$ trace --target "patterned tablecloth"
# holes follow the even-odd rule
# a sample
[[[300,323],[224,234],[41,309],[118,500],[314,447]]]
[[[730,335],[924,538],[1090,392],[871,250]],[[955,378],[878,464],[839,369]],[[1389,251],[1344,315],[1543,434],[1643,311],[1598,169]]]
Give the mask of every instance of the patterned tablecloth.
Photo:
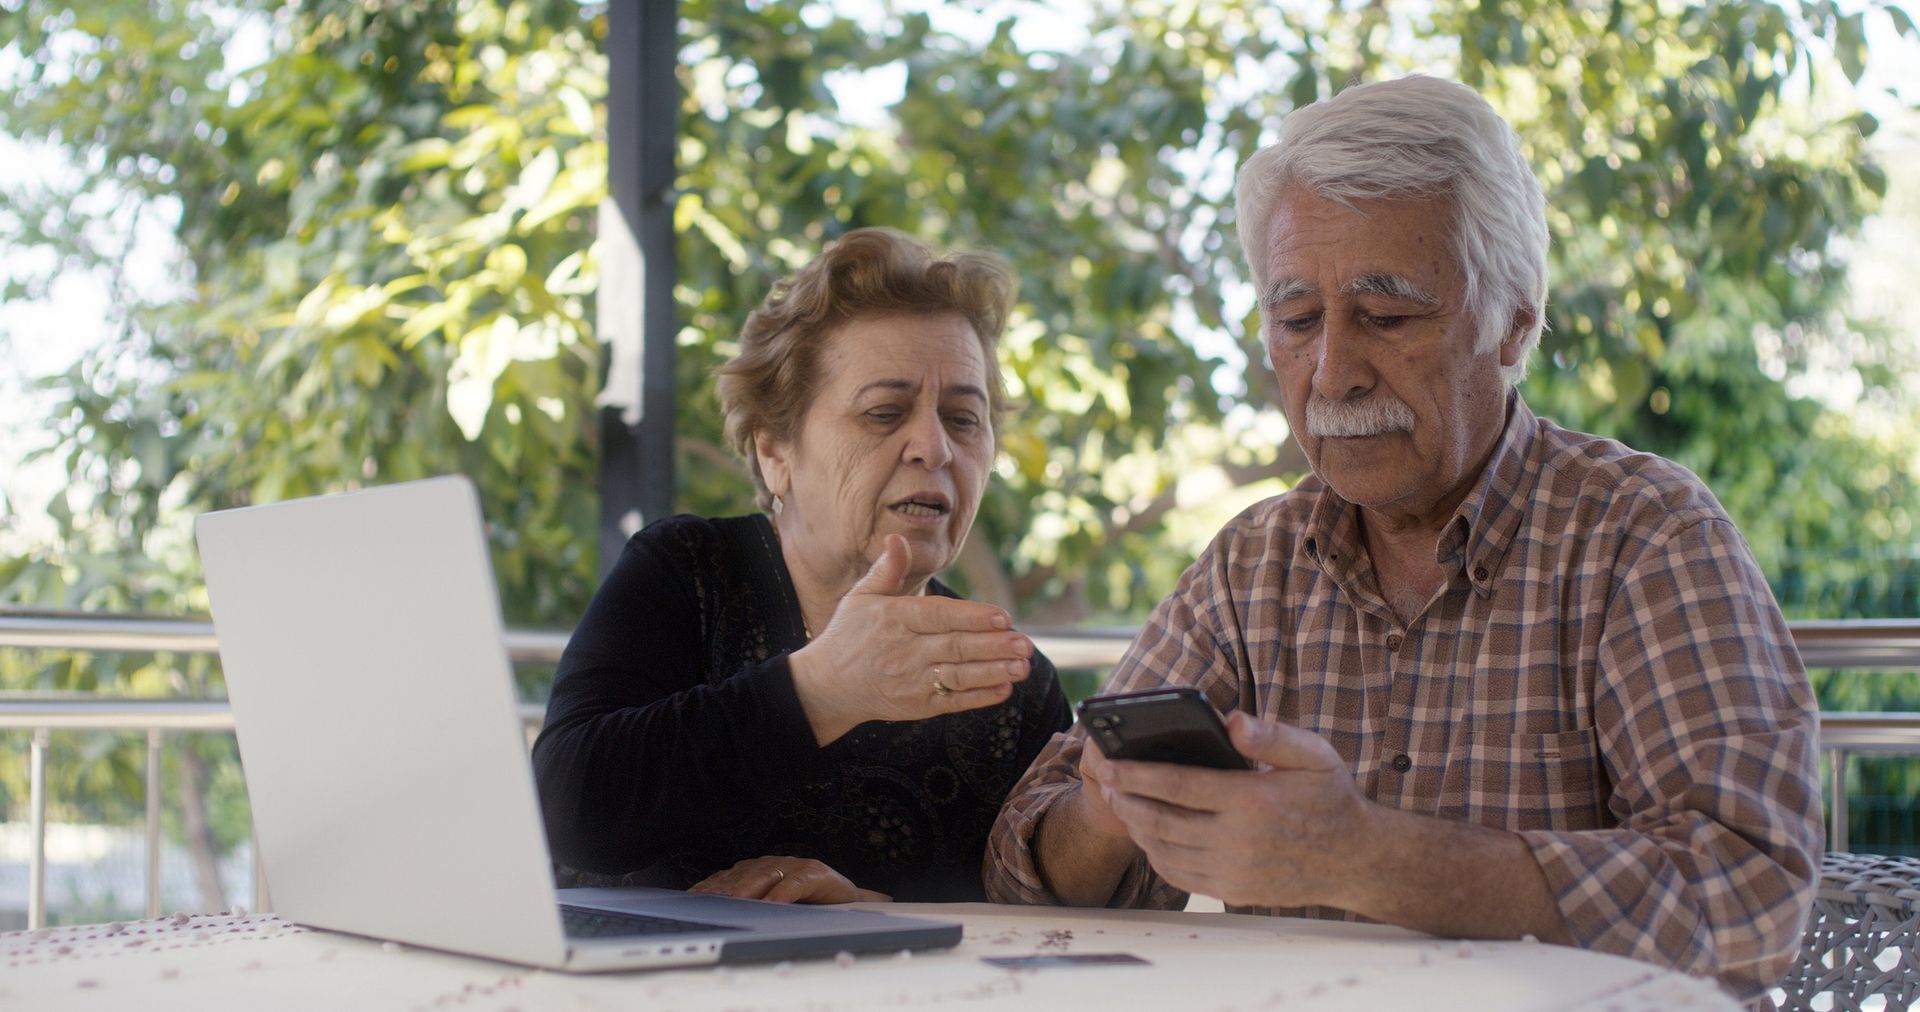
[[[954,1007],[1217,1010],[1258,1009],[1588,1010],[1595,1012],[1739,1008],[1713,984],[1638,962],[1542,944],[1446,941],[1382,926],[1216,914],[1068,910],[991,905],[898,905],[883,910],[962,920],[967,938],[951,951],[658,972],[579,976],[523,968],[302,928],[271,915],[207,915],[0,934],[0,1009],[254,1010],[258,1009],[471,1010],[756,1009],[813,1012],[873,1008]],[[1047,953],[1132,953],[1151,965],[1006,970],[982,962],[980,957]]]

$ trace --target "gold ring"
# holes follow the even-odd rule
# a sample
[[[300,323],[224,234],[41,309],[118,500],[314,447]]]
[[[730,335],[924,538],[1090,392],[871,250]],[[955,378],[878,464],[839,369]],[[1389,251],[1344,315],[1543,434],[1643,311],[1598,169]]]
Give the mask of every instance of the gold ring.
[[[776,884],[786,878],[786,874],[783,869],[776,868],[775,871],[777,876]]]
[[[937,695],[946,696],[951,694],[953,690],[942,681],[940,675],[940,665],[935,665],[932,669],[932,686]]]

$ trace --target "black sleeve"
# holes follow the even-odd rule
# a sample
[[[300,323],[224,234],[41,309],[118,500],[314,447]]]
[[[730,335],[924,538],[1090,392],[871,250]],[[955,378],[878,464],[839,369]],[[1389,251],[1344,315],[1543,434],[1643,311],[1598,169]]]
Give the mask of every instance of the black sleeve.
[[[1047,687],[1038,702],[1038,711],[1022,722],[1023,727],[1019,749],[1021,774],[1056,733],[1068,730],[1072,724],[1072,714],[1053,663],[1036,649],[1030,671],[1030,680],[1038,680]]]
[[[1030,659],[1029,678],[1014,689],[1014,698],[1005,705],[1017,706],[1021,715],[1017,760],[1018,765],[1008,786],[1020,779],[1026,768],[1057,732],[1068,730],[1073,722],[1071,708],[1066,698],[1054,663],[1036,648]],[[936,580],[931,593],[957,600],[965,600]]]
[[[632,539],[571,638],[558,669],[533,761],[550,846],[556,861],[583,871],[619,874],[647,866],[679,846],[714,838],[748,818],[774,790],[817,771],[822,756],[799,703],[784,653],[709,683],[702,663],[705,651],[699,601],[686,559],[676,560],[669,538],[656,525]]]

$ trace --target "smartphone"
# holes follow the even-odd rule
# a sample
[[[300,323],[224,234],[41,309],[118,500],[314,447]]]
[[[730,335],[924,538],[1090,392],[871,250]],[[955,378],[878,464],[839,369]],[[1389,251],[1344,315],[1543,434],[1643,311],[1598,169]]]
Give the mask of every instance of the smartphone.
[[[1080,720],[1107,758],[1181,764],[1239,771],[1252,768],[1233,746],[1218,712],[1197,689],[1187,686],[1176,686],[1089,697],[1079,705]]]

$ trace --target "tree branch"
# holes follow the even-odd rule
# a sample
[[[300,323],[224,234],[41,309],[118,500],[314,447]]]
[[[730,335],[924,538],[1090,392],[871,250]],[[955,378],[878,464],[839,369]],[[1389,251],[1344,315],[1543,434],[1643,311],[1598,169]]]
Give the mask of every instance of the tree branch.
[[[1263,463],[1238,464],[1224,463],[1219,465],[1235,489],[1258,481],[1300,473],[1308,469],[1309,464],[1297,441],[1290,435],[1271,460]],[[1141,510],[1132,513],[1122,522],[1110,517],[1100,537],[1103,544],[1111,544],[1129,534],[1145,531],[1160,523],[1178,503],[1178,484],[1170,484]],[[1034,567],[1013,581],[1014,600],[1023,600],[1037,592],[1058,575],[1057,566],[1045,565]]]
[[[677,451],[699,459],[721,469],[743,474],[748,473],[746,465],[729,450],[721,448],[706,440],[682,434],[675,437],[675,447]]]
[[[1248,335],[1237,321],[1228,319],[1224,297],[1215,278],[1190,259],[1179,249],[1176,237],[1180,230],[1170,224],[1168,229],[1154,231],[1159,258],[1170,271],[1187,280],[1192,287],[1191,299],[1196,315],[1206,324],[1225,331],[1248,362],[1242,376],[1248,387],[1247,402],[1278,406],[1282,403],[1276,378],[1264,367],[1265,348],[1257,336]]]

